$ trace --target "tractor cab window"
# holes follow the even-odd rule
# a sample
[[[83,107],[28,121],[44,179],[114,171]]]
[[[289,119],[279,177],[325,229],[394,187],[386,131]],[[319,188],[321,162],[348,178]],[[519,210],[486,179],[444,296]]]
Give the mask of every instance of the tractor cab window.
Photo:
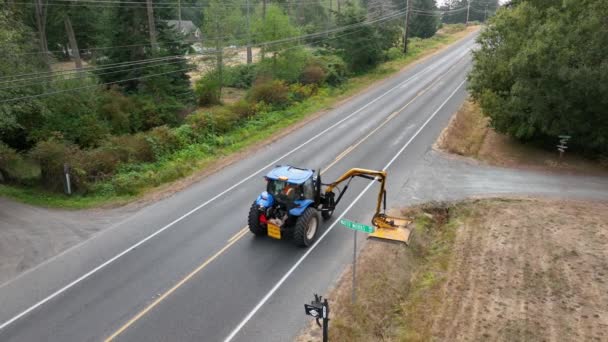
[[[305,181],[303,185],[303,190],[304,198],[309,199],[314,199],[315,192],[314,191],[314,185],[312,177]]]
[[[300,185],[291,184],[285,181],[277,180],[269,180],[267,190],[272,196],[278,199],[287,200],[292,202],[300,198],[302,193]]]

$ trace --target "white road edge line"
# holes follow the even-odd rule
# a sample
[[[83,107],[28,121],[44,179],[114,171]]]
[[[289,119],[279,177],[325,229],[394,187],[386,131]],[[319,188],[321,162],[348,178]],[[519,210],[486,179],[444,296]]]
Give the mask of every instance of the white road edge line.
[[[298,260],[252,310],[229,335],[223,342],[230,342],[257,312],[279,288],[295,270],[307,257],[340,220],[358,201],[369,189],[375,183],[371,182],[364,189],[333,223],[319,238]],[[423,124],[416,132],[403,146],[386,165],[383,169],[384,170],[388,169],[392,164],[435,116],[456,93],[466,81],[465,78],[450,95],[428,119]]]
[[[416,77],[430,69],[438,61],[436,61],[404,81],[398,84],[366,104],[362,107],[340,120],[280,157],[266,165],[257,171],[230,187],[181,216],[155,232],[126,249],[80,277],[54,292],[30,307],[0,325],[0,331],[31,312],[73,287],[112,263],[148,241],[200,209],[257,175],[269,167],[274,165],[278,162],[316,139],[335,127],[359,113],[369,106],[376,102]]]

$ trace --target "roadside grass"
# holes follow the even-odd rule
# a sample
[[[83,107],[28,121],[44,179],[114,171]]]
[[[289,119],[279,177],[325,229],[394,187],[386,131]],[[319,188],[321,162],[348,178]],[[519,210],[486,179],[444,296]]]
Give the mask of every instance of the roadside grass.
[[[445,281],[453,244],[455,239],[459,207],[444,203],[430,203],[408,209],[402,213],[414,219],[414,229],[410,246],[387,242],[370,240],[358,260],[357,303],[351,304],[350,270],[343,274],[335,290],[328,296],[332,301],[332,318],[330,330],[330,341],[406,340],[411,341],[431,340],[431,327],[428,318],[440,304],[441,296],[440,290]],[[311,338],[301,337],[297,341],[307,341]]]
[[[440,148],[452,153],[460,155],[476,157],[477,156],[487,134],[489,121],[488,118],[482,115],[479,105],[468,99],[464,102],[462,106],[457,112],[451,121],[448,129],[446,129],[445,134],[440,140]]]
[[[352,77],[340,86],[334,88],[322,87],[317,94],[301,102],[294,104],[283,110],[261,113],[250,119],[243,122],[227,133],[221,136],[211,136],[203,143],[193,144],[153,163],[134,164],[124,165],[112,179],[95,184],[87,194],[69,196],[50,192],[37,188],[29,188],[6,185],[0,185],[0,196],[6,196],[29,204],[41,206],[78,209],[102,206],[113,206],[125,204],[155,190],[160,186],[164,188],[170,187],[172,182],[198,173],[237,152],[243,152],[246,148],[260,144],[265,141],[281,134],[292,125],[319,111],[329,109],[375,83],[401,70],[416,61],[439,50],[464,37],[475,29],[470,27],[468,29],[447,34],[440,34],[428,39],[413,39],[409,45],[409,52],[398,59],[386,62],[364,74]],[[244,94],[234,93],[234,97],[239,98]]]
[[[532,143],[523,143],[495,131],[489,126],[490,119],[483,115],[480,106],[471,99],[467,99],[442,133],[437,143],[437,147],[447,152],[477,159],[492,165],[530,169],[542,171],[551,171],[598,175],[608,175],[608,160],[591,160],[571,152],[566,152],[561,160],[557,151],[548,151]]]

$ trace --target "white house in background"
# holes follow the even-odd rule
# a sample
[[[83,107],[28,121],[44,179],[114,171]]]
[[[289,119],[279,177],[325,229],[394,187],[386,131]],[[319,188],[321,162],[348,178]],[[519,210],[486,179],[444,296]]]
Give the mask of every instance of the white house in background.
[[[169,27],[175,30],[185,36],[186,41],[191,43],[200,42],[202,37],[202,34],[200,30],[192,21],[181,20],[168,20],[167,23]]]

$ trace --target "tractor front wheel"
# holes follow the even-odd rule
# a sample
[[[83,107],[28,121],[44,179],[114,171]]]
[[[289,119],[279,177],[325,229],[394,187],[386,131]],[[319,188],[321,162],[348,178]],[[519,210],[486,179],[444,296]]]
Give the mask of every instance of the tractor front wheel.
[[[249,212],[248,219],[248,223],[249,229],[254,235],[259,236],[263,236],[267,234],[267,227],[260,222],[260,212],[256,203],[257,202],[253,202]]]
[[[319,220],[317,212],[314,208],[308,207],[301,216],[297,219],[293,235],[295,244],[302,247],[308,247],[315,241],[318,230],[319,224]]]

